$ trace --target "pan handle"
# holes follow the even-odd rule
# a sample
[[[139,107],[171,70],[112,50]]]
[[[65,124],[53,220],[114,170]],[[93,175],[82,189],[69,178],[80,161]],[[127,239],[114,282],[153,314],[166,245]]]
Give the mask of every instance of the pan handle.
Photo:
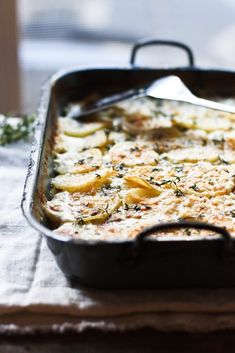
[[[194,66],[194,56],[192,50],[186,45],[180,42],[176,41],[168,40],[164,40],[151,39],[147,40],[142,40],[137,42],[133,47],[131,52],[130,63],[133,66],[135,66],[135,62],[137,51],[141,48],[146,46],[159,45],[164,45],[176,47],[181,49],[185,51],[187,55],[189,64],[189,66]]]
[[[135,264],[140,254],[141,246],[145,239],[152,234],[157,232],[169,230],[174,229],[186,229],[191,228],[201,230],[208,230],[217,233],[223,237],[224,241],[224,246],[223,250],[225,255],[230,257],[235,255],[235,251],[232,238],[229,232],[224,228],[210,224],[202,222],[180,221],[181,222],[176,222],[162,223],[155,225],[145,229],[137,235],[136,239],[131,246],[131,248],[128,255],[129,259],[128,261],[131,265]]]

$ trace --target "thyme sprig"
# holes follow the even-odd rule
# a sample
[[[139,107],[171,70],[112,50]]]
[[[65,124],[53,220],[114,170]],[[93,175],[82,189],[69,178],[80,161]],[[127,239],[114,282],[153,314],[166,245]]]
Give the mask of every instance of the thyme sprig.
[[[15,142],[21,140],[25,140],[29,139],[32,134],[34,130],[35,125],[34,124],[35,120],[35,116],[33,115],[25,115],[20,118],[14,118],[14,122],[12,118],[5,116],[4,115],[0,121],[0,145],[4,145]]]

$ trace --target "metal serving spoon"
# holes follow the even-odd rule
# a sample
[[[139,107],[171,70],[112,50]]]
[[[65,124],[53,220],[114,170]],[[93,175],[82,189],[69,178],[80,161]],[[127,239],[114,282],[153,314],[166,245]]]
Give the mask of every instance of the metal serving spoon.
[[[184,84],[179,77],[171,75],[157,80],[145,88],[137,89],[130,90],[119,94],[117,94],[91,102],[84,103],[83,105],[74,105],[72,109],[69,112],[67,116],[71,118],[79,117],[91,114],[100,111],[113,105],[117,103],[128,99],[140,97],[150,97],[154,98],[178,101],[189,103],[195,105],[230,113],[235,113],[235,107],[196,97]]]

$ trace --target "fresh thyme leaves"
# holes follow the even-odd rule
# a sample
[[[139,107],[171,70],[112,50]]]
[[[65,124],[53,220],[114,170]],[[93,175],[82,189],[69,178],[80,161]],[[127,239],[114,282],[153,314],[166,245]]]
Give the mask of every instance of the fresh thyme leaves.
[[[197,192],[199,191],[199,189],[196,183],[195,183],[191,186],[190,187],[190,188]]]
[[[32,134],[34,130],[34,126],[35,118],[32,114],[28,116],[26,115],[21,118],[15,118],[5,117],[4,116],[2,120],[0,120],[0,145],[4,145],[24,139],[27,140]],[[14,122],[12,121],[14,118]]]
[[[146,210],[151,209],[151,206],[147,205],[140,205],[136,204],[133,206],[131,206],[126,203],[124,205],[124,210],[133,210],[137,212],[142,210]]]
[[[175,180],[169,179],[164,179],[160,182],[156,182],[154,181],[154,177],[152,176],[150,176],[148,180],[147,178],[146,181],[154,185],[158,186],[162,186],[168,184],[175,184],[173,185],[177,186],[177,182],[181,181],[180,180],[180,178],[181,177],[175,176]]]
[[[79,160],[74,164],[79,165],[85,164],[84,163],[85,159],[81,159]]]
[[[212,142],[216,145],[223,145],[225,143],[225,139],[224,138],[218,139],[214,139],[216,138],[212,139]]]
[[[164,112],[161,110],[153,110],[153,114],[156,116],[160,116],[167,117],[168,115]]]
[[[186,235],[190,236],[191,234],[191,229],[187,228],[185,230]]]
[[[230,213],[233,218],[235,218],[235,209],[233,210],[231,210]]]
[[[229,162],[225,160],[220,156],[219,157],[220,162],[227,165],[230,164]]]
[[[110,214],[108,210],[109,209],[109,205],[108,202],[105,208],[105,212],[106,212],[109,217],[110,215]]]
[[[124,163],[122,163],[117,166],[117,167],[119,170],[123,170],[124,166],[125,167]]]
[[[175,168],[176,172],[182,172],[183,170],[183,166],[176,166]]]
[[[130,148],[130,152],[139,152],[140,151],[139,147],[135,146],[135,147]]]
[[[207,146],[208,141],[206,139],[202,139],[202,146]]]
[[[108,194],[107,189],[103,187],[101,187],[102,194],[103,193],[106,197]]]
[[[180,181],[180,177],[179,176],[175,176],[176,182],[179,182]]]
[[[109,138],[110,130],[106,129],[105,130],[104,128],[104,132],[107,138],[108,136]]]
[[[160,168],[156,167],[151,170],[153,172],[158,171],[156,172],[163,170]]]
[[[82,217],[81,217],[77,219],[77,223],[80,225],[84,225],[84,221]]]
[[[101,189],[102,193],[106,196],[108,195],[108,191],[113,190],[119,190],[119,191],[121,190],[121,186],[119,185],[114,185],[116,186],[108,184],[106,185],[101,187]]]
[[[176,188],[175,192],[174,192],[177,197],[185,196],[184,195],[184,193],[182,192],[183,191],[178,188]]]

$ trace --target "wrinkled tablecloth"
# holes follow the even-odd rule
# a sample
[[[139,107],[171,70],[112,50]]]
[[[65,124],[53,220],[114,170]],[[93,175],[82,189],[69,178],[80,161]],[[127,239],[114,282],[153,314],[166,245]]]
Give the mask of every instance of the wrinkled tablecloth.
[[[235,289],[227,290],[223,289],[213,290],[124,290],[112,291],[91,289],[71,285],[57,266],[52,255],[47,247],[43,238],[28,225],[21,212],[20,205],[27,168],[30,147],[29,143],[20,142],[10,145],[0,147],[0,332],[31,332],[35,330],[64,332],[65,331],[81,331],[87,328],[94,328],[104,330],[123,330],[149,327],[164,331],[207,332],[226,329],[235,329]]]

